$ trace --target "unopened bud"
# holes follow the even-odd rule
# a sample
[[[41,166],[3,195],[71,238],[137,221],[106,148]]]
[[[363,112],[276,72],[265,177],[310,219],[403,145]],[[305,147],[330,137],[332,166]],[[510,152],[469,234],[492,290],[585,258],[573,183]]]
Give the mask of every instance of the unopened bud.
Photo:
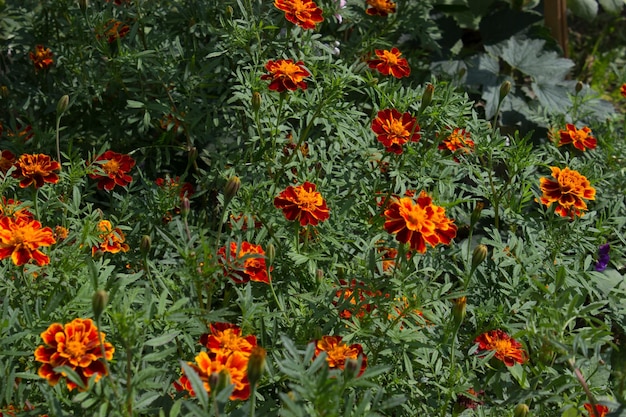
[[[2,85],[0,88],[0,94],[3,99],[7,99],[9,96],[9,91],[7,86],[6,85]]]
[[[248,361],[247,372],[248,380],[251,386],[255,386],[260,379],[262,375],[265,368],[266,350],[259,346],[257,346],[252,349]]]
[[[82,12],[85,13],[88,3],[88,1],[86,0],[78,0],[79,7]]]
[[[463,296],[452,300],[453,306],[452,311],[454,322],[458,327],[462,323],[466,315],[466,304],[467,300],[465,296]]]
[[[425,88],[424,92],[423,93],[419,112],[421,113],[424,110],[431,104],[433,96],[434,90],[434,85],[432,84],[428,84]]]
[[[357,376],[361,359],[359,358],[346,358],[344,365],[344,373],[346,380],[349,380],[354,378]]]
[[[477,203],[476,203],[475,207],[471,215],[470,222],[471,227],[473,227],[478,221],[480,219],[481,213],[484,207],[484,203],[480,202],[479,202]]]
[[[209,377],[208,381],[210,389],[212,394],[216,395],[227,387],[231,382],[229,373],[227,369],[223,369],[219,372],[213,372]]]
[[[524,403],[518,403],[514,409],[514,417],[525,417],[528,415],[529,411],[529,406]]]
[[[149,235],[143,235],[140,242],[140,251],[143,256],[147,255],[151,248],[151,239]]]
[[[92,298],[92,308],[95,316],[97,320],[98,319],[106,307],[108,300],[108,295],[106,291],[102,290],[97,290],[94,294]]]
[[[508,95],[511,89],[511,82],[507,80],[502,83],[500,87],[499,96],[499,102],[502,102],[504,98]]]
[[[276,249],[274,244],[270,242],[267,246],[266,251],[266,257],[269,265],[272,265],[276,255]]]
[[[583,83],[580,81],[579,80],[576,84],[575,89],[576,93],[579,93],[583,88]]]
[[[56,107],[57,117],[59,117],[67,110],[69,103],[69,96],[67,95],[63,95],[59,100]]]
[[[488,249],[486,245],[482,244],[480,244],[474,249],[472,257],[472,262],[471,266],[472,270],[473,270],[485,260],[488,252]]]
[[[315,274],[316,278],[316,281],[319,285],[322,281],[324,276],[324,271],[320,269],[317,269]]]
[[[98,260],[104,256],[104,251],[100,249],[96,249],[98,250],[92,250],[92,256],[94,260]]]
[[[229,6],[226,7],[226,16],[229,18],[233,17],[234,11],[233,7],[229,5]]]
[[[198,151],[196,147],[190,147],[188,151],[188,156],[189,164],[193,164],[196,160],[198,156]]]
[[[182,216],[186,218],[189,214],[190,210],[190,200],[189,200],[186,195],[184,198],[183,196],[182,203],[181,212]]]
[[[252,96],[251,102],[252,106],[253,109],[255,113],[258,112],[261,106],[261,96],[259,92],[255,91]]]
[[[241,180],[236,176],[231,176],[228,180],[225,186],[224,191],[224,197],[225,203],[230,201],[235,197],[241,185]]]

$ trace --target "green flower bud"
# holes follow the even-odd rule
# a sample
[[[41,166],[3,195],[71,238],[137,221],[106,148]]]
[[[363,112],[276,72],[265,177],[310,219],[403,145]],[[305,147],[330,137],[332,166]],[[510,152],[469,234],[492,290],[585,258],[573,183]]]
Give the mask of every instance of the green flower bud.
[[[225,203],[231,201],[236,195],[241,185],[241,181],[238,176],[234,176],[229,178],[225,186],[224,191],[224,197]]]
[[[575,87],[576,94],[577,93],[578,93],[582,90],[584,85],[583,84],[581,81],[578,81]]]
[[[274,244],[273,243],[269,243],[266,248],[266,256],[268,265],[270,266],[272,265],[276,255],[276,249]]]
[[[488,249],[486,245],[482,244],[480,244],[475,248],[473,252],[471,268],[473,270],[485,260],[488,253]]]
[[[86,10],[88,5],[88,1],[86,0],[78,0],[79,7],[82,12],[85,13]]]
[[[529,406],[524,403],[518,403],[514,409],[514,417],[526,417],[529,413]]]
[[[147,255],[151,248],[151,239],[149,235],[143,235],[141,239],[140,246],[140,251],[143,256]]]
[[[7,99],[9,96],[9,91],[7,86],[6,85],[2,85],[0,88],[0,95],[3,99]]]
[[[346,358],[344,368],[344,373],[346,380],[350,380],[356,377],[358,374],[362,358],[358,357],[357,359],[351,358]]]
[[[457,327],[462,323],[466,315],[466,304],[467,300],[465,296],[463,296],[452,300],[453,306],[452,310],[453,318],[454,322]]]
[[[63,95],[59,100],[56,107],[57,117],[60,117],[67,109],[69,105],[69,96],[67,95]]]
[[[102,290],[97,290],[94,294],[92,298],[92,308],[96,319],[98,319],[106,307],[108,300],[108,295],[106,291]]]
[[[260,379],[263,373],[265,366],[266,352],[263,348],[259,346],[255,346],[252,350],[248,361],[247,372],[248,379],[251,386],[255,386]]]
[[[425,88],[424,92],[423,92],[419,113],[421,113],[431,104],[435,87],[431,84],[428,84]]]
[[[502,102],[504,98],[508,95],[511,89],[511,82],[507,80],[502,83],[500,87],[499,98],[499,102]]]
[[[261,106],[261,97],[260,93],[255,91],[253,93],[251,101],[252,107],[255,113],[258,112]]]
[[[473,227],[478,221],[480,219],[481,213],[484,207],[484,203],[480,202],[477,202],[475,207],[471,215],[470,222],[471,227]]]

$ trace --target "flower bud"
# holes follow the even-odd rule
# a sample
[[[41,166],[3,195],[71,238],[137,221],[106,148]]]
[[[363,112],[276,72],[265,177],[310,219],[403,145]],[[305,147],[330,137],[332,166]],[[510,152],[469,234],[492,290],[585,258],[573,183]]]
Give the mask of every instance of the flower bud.
[[[260,379],[263,373],[265,366],[266,353],[265,349],[259,346],[255,346],[252,350],[248,361],[247,372],[248,379],[251,386],[255,386]]]
[[[478,221],[480,219],[481,213],[484,207],[484,203],[480,202],[477,202],[470,218],[470,224],[472,228]]]
[[[196,147],[191,147],[188,151],[188,160],[190,165],[194,163],[196,160],[198,156],[198,151]]]
[[[453,318],[454,322],[457,327],[462,323],[466,315],[466,298],[467,297],[463,296],[452,300],[453,305],[452,310]]]
[[[514,409],[514,417],[525,417],[528,415],[529,411],[529,406],[524,403],[518,403]]]
[[[86,0],[78,0],[79,7],[82,12],[85,13],[88,3],[88,1]]]
[[[182,216],[186,218],[188,215],[190,211],[190,200],[189,200],[186,195],[182,200],[182,205],[181,212]]]
[[[236,195],[241,185],[241,180],[236,176],[231,176],[228,180],[225,186],[224,191],[224,199],[226,203],[232,200]]]
[[[212,394],[215,395],[224,390],[227,386],[231,384],[230,374],[227,369],[222,369],[219,373],[215,372],[211,373],[208,380],[210,389]]]
[[[358,374],[360,362],[361,362],[361,358],[346,358],[344,366],[344,373],[346,380],[349,380],[354,378]]]
[[[56,107],[57,117],[59,117],[67,110],[69,103],[69,96],[67,95],[63,95],[59,100]]]
[[[92,300],[92,308],[96,319],[98,319],[106,307],[108,300],[108,293],[103,290],[99,290],[94,293]]]
[[[511,89],[511,82],[507,80],[502,83],[500,87],[499,96],[499,102],[502,102],[504,98],[508,95]]]
[[[434,86],[433,84],[428,84],[425,88],[425,89],[423,93],[420,107],[419,112],[421,113],[431,104],[435,87]]]
[[[234,11],[233,7],[229,5],[228,7],[227,5],[225,12],[226,10],[226,16],[229,18],[233,17]]]
[[[272,265],[276,255],[276,249],[274,244],[273,243],[269,243],[266,248],[266,255],[268,266]]]
[[[2,85],[0,88],[0,95],[3,99],[7,99],[9,96],[9,91],[7,86],[6,85]]]
[[[575,87],[576,94],[577,93],[579,93],[583,88],[583,83],[580,81],[578,81]]]
[[[481,244],[474,249],[472,257],[472,262],[471,266],[472,270],[473,270],[484,261],[487,255],[488,251],[487,245]]]
[[[255,91],[253,93],[251,101],[252,107],[255,113],[258,112],[261,106],[261,96],[259,92]]]
[[[315,275],[316,281],[318,285],[321,284],[322,281],[324,276],[324,271],[321,269],[317,269]]]
[[[149,235],[143,235],[140,242],[140,251],[143,256],[147,255],[151,248],[151,239]]]

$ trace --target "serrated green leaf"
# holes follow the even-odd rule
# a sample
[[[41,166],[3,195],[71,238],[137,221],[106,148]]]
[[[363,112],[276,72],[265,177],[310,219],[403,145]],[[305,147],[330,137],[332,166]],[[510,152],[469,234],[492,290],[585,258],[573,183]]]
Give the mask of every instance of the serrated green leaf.
[[[534,92],[541,105],[552,112],[563,113],[567,112],[572,105],[572,103],[568,95],[567,89],[563,86],[542,80],[531,84],[533,92]]]

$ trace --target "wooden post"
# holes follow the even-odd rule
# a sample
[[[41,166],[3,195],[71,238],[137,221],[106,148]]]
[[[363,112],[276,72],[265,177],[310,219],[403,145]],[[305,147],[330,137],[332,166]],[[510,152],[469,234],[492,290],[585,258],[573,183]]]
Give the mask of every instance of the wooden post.
[[[568,57],[568,31],[566,11],[567,9],[566,0],[545,0],[544,5],[544,12],[545,24],[550,30],[553,37],[557,40],[563,51],[565,57]]]

